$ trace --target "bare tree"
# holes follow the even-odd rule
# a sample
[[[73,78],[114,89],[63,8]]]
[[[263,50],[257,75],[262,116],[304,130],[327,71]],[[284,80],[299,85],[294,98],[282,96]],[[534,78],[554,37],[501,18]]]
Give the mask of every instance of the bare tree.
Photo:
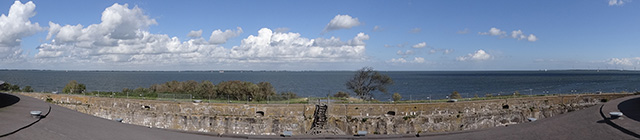
[[[393,84],[393,80],[388,76],[380,73],[376,71],[371,67],[364,67],[356,72],[353,78],[347,81],[346,85],[348,89],[353,90],[356,94],[358,96],[362,99],[371,100],[373,96],[372,92],[377,90],[384,93],[388,93],[387,92],[386,86]]]

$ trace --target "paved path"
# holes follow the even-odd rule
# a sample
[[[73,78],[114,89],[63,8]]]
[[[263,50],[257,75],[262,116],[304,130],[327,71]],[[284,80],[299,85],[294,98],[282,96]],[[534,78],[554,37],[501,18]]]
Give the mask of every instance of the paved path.
[[[0,137],[0,139],[9,139],[13,140],[28,139],[74,140],[87,140],[92,139],[105,140],[122,139],[135,140],[180,139],[196,140],[201,139],[231,139],[233,138],[220,137],[189,133],[185,133],[161,129],[154,129],[141,126],[126,124],[100,118],[68,109],[60,106],[50,104],[34,98],[18,95],[0,93],[0,102],[5,103],[5,100],[15,101],[18,96],[17,103],[0,108],[0,135],[8,135],[4,137]],[[30,116],[29,112],[33,110],[40,110],[44,116],[49,111],[49,106],[52,106],[49,114],[44,118],[28,127],[28,125],[38,120]],[[25,128],[12,134],[8,134],[15,131],[23,127]]]
[[[0,135],[8,135],[0,139],[84,139],[134,139],[138,140],[151,139],[231,139],[239,138],[244,139],[282,139],[282,137],[272,136],[227,135],[223,137],[198,133],[156,129],[133,125],[120,123],[88,115],[26,96],[0,93]],[[626,139],[640,139],[640,114],[640,95],[613,100],[602,105],[598,105],[581,110],[544,119],[529,123],[477,130],[446,133],[424,134],[420,137],[413,137],[409,135],[368,135],[364,137],[344,136],[292,136],[284,139],[410,139],[489,139],[493,140],[512,139],[526,140],[541,139],[613,139],[617,140]],[[29,116],[29,110],[39,110],[46,114],[51,105],[51,111],[46,117],[37,122],[38,119]],[[620,119],[609,119],[608,112],[617,111],[623,112],[625,116]],[[15,130],[21,130],[14,133]]]
[[[639,112],[640,103],[640,96],[630,96],[624,98],[616,99],[603,105],[598,105],[584,109],[540,120],[534,122],[515,125],[511,125],[506,127],[498,127],[486,129],[460,132],[454,133],[435,134],[426,136],[427,139],[473,139],[510,140],[514,139],[523,140],[554,139],[573,139],[588,140],[592,139],[603,140],[610,139],[614,140],[631,139],[640,139],[640,137],[635,137],[611,125],[611,123],[607,123],[609,116],[606,108],[611,107],[618,107],[618,104],[625,103],[631,99],[635,103],[635,107],[625,113],[629,108],[622,109],[625,115],[630,114],[637,118]],[[625,129],[632,129],[637,132],[640,132],[640,123],[636,120],[630,119],[623,117],[623,119],[628,125],[620,128]],[[619,119],[609,120],[618,123]],[[603,114],[600,113],[601,107]],[[422,139],[423,137],[413,139]]]

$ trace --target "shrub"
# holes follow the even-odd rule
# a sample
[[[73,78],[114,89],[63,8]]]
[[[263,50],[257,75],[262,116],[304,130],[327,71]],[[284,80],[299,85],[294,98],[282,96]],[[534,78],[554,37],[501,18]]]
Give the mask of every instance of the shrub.
[[[345,92],[340,91],[335,94],[332,96],[339,98],[349,98],[349,94]]]
[[[452,92],[452,93],[449,97],[452,99],[461,99],[462,98],[460,94],[456,91]]]
[[[63,89],[63,93],[79,94],[84,92],[86,89],[85,85],[83,84],[78,83],[76,80],[71,80]]]
[[[24,92],[33,92],[34,91],[31,86],[26,86],[21,90]]]
[[[398,93],[394,93],[392,96],[394,102],[400,101],[402,98],[402,96]]]

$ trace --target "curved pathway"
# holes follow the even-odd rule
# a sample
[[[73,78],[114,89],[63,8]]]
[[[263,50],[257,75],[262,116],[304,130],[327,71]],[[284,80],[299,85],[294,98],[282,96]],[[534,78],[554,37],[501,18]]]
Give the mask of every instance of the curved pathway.
[[[206,133],[188,132],[149,128],[141,126],[126,124],[100,118],[85,114],[29,97],[18,95],[0,93],[0,108],[0,135],[4,135],[0,139],[112,139],[207,139],[233,139],[237,138],[248,139],[399,139],[490,139],[517,139],[521,140],[556,139],[640,139],[640,95],[626,97],[613,100],[607,103],[533,122],[478,130],[465,131],[446,133],[422,134],[420,138],[410,135],[368,135],[363,137],[345,136],[295,136],[286,138],[274,136],[225,135],[221,137]],[[31,110],[41,110],[43,114],[50,113],[46,117],[40,120],[29,115]],[[625,116],[617,119],[610,119],[608,113],[613,111],[623,112]],[[51,107],[50,112],[46,112]]]
[[[37,99],[20,95],[0,93],[0,97],[7,97],[11,96],[19,98],[17,103],[0,108],[0,135],[4,135],[0,139],[32,139],[73,140],[102,139],[132,139],[130,140],[185,139],[193,140],[202,139],[231,139],[233,138],[220,137],[194,133],[190,133],[160,129],[151,128],[140,126],[121,123],[92,116],[55,105],[53,105]],[[47,116],[38,121],[38,119],[30,116],[29,111],[38,110],[44,115],[49,112]],[[48,112],[50,106],[52,109]]]

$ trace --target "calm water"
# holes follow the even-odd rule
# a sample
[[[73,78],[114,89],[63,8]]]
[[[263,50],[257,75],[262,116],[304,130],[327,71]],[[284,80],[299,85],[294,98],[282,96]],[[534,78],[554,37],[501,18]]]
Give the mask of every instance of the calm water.
[[[606,92],[637,91],[640,87],[640,72],[636,71],[514,71],[421,71],[417,72],[394,71],[381,73],[389,75],[396,83],[388,88],[390,93],[398,92],[402,94],[404,99],[440,99],[454,91],[458,91],[464,97],[477,95],[482,96],[488,93],[494,95],[503,94],[512,94],[515,90],[522,94],[584,93],[601,91]],[[152,85],[174,80],[180,81],[193,80],[198,81],[209,80],[215,83],[232,80],[248,81],[257,83],[263,81],[270,82],[279,92],[292,91],[303,97],[319,97],[340,91],[346,91],[345,82],[355,73],[345,71],[333,72],[329,71],[317,72],[227,72],[221,73],[217,72],[119,72],[97,71],[29,71],[5,70],[0,72],[0,81],[4,81],[22,86],[29,85],[35,90],[47,92],[56,91],[61,91],[70,80],[75,80],[86,85],[88,91],[120,91],[124,88],[148,87]],[[390,96],[377,93],[375,98],[381,100],[389,100]]]

